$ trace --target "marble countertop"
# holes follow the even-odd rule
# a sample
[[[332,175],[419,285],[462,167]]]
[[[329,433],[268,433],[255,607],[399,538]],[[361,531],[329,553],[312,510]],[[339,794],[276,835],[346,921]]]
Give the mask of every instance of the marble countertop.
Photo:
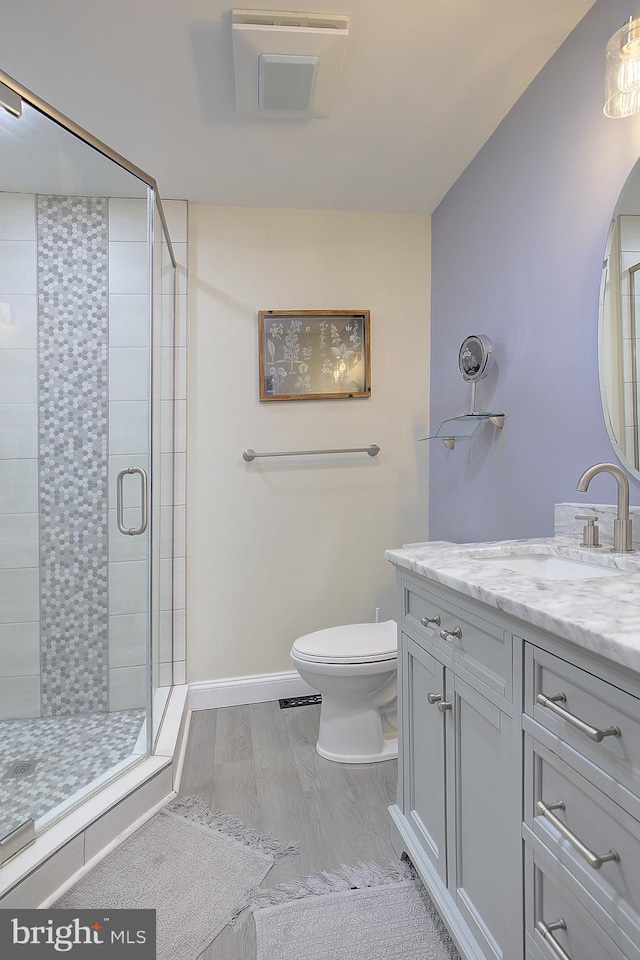
[[[386,558],[395,564],[548,631],[615,662],[640,673],[640,553],[614,554],[605,549],[596,551],[580,548],[573,537],[558,536],[550,538],[462,544],[439,541],[412,544],[386,551]],[[482,562],[482,555],[533,553],[555,554],[558,549],[567,558],[618,567],[625,575],[582,580],[543,580],[499,567],[492,563]]]

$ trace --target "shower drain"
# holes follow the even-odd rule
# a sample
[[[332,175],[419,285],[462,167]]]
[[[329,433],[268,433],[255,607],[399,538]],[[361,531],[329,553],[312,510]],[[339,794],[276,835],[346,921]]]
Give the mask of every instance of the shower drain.
[[[5,778],[23,778],[33,776],[37,766],[40,761],[36,759],[29,758],[27,759],[21,759],[13,761],[8,766],[4,775]]]

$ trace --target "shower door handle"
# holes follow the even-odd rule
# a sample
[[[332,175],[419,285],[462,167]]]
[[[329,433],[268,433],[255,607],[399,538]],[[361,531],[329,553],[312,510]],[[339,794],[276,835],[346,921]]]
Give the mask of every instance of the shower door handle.
[[[137,536],[141,535],[146,531],[148,523],[148,477],[146,472],[142,467],[132,466],[119,472],[117,476],[117,526],[120,533],[131,536]],[[141,480],[141,522],[139,528],[128,528],[124,526],[123,486],[125,475],[137,474]]]

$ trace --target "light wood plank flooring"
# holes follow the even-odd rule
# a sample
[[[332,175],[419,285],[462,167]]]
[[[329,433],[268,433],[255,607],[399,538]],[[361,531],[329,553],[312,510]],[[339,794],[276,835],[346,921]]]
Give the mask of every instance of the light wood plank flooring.
[[[382,861],[395,857],[389,838],[390,828],[388,806],[396,800],[397,761],[387,761],[378,764],[346,765],[323,760],[315,751],[320,706],[312,705],[281,710],[276,702],[194,712],[192,718],[180,796],[198,795],[214,809],[221,809],[280,840],[298,842],[302,854],[276,862],[262,884],[267,887],[312,872],[362,860]],[[202,960],[255,960],[254,923],[248,922],[238,933],[226,927],[202,956]]]

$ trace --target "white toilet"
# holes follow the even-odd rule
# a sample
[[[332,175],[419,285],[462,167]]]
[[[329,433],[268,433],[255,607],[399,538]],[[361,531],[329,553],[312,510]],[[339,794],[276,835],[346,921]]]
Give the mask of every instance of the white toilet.
[[[298,638],[291,649],[291,662],[306,682],[321,693],[322,699],[317,751],[325,759],[345,763],[370,763],[396,758],[398,753],[397,722],[397,625],[393,619],[385,622],[343,625],[314,632]]]

